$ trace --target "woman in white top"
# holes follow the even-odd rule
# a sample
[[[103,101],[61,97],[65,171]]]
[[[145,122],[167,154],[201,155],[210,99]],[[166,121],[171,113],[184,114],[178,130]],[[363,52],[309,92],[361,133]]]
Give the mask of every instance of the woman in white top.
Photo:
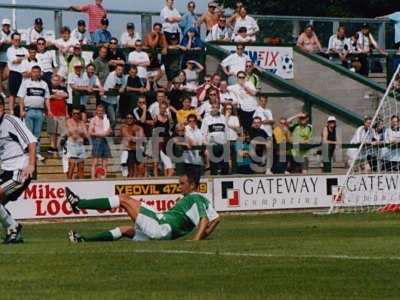
[[[241,132],[241,128],[239,119],[237,115],[237,111],[231,103],[227,103],[224,105],[223,112],[224,117],[225,115],[226,124],[228,129],[227,136],[228,141],[230,146],[230,150],[231,174],[235,174],[236,172],[236,159],[235,144],[237,141]]]
[[[204,67],[199,63],[194,60],[188,60],[186,64],[186,68],[182,70],[185,73],[186,77],[186,85],[194,89],[197,89],[199,85],[199,73],[201,73],[204,69]]]

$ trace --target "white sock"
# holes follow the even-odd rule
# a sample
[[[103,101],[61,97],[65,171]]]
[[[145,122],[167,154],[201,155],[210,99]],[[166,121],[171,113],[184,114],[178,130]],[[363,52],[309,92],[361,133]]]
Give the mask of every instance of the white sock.
[[[122,236],[122,235],[121,231],[119,227],[116,228],[111,230],[110,231],[111,235],[112,235],[114,240],[117,240],[121,238]]]
[[[0,204],[0,222],[5,229],[12,227],[17,227],[18,223],[13,219],[2,204]]]

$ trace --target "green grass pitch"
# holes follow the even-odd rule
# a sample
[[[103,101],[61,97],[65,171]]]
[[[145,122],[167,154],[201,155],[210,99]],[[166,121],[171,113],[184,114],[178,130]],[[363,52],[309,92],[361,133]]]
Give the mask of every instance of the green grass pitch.
[[[63,224],[24,225],[25,244],[20,245],[0,246],[0,299],[297,299],[400,299],[400,224],[398,215],[359,214],[355,215],[315,216],[311,214],[283,214],[278,215],[258,215],[224,216],[220,225],[211,239],[200,242],[177,241],[136,243],[128,241],[100,243],[69,244],[66,239],[66,232],[72,228],[88,233],[109,229],[116,225],[130,223],[125,220]]]

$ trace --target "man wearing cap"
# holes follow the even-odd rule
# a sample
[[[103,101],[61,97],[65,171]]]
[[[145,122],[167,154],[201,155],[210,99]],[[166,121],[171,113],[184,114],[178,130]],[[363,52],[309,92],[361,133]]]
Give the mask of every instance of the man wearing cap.
[[[77,27],[72,31],[71,36],[74,39],[78,41],[83,45],[86,45],[91,44],[91,38],[89,33],[86,28],[86,24],[84,20],[79,20],[77,23]]]
[[[219,15],[216,12],[217,4],[214,2],[210,2],[208,5],[208,11],[201,16],[198,22],[199,27],[200,26],[204,23],[206,24],[206,30],[207,28],[206,35],[207,35],[210,33],[213,27],[213,26],[217,24],[219,19]]]
[[[28,28],[27,39],[27,44],[29,45],[33,43],[36,43],[38,38],[40,37],[45,38],[45,32],[43,26],[43,22],[42,18],[36,18],[34,22],[34,26],[29,29]]]
[[[11,28],[11,23],[9,19],[3,19],[2,22],[2,28],[0,31],[0,47],[4,46],[3,45],[7,46],[11,45],[11,37],[12,33]],[[7,60],[7,56],[5,51],[1,52],[0,53],[0,96],[2,96],[5,100],[6,96],[4,93],[4,90],[3,81],[7,79],[8,77]]]
[[[15,99],[22,82],[23,77],[22,76],[23,70],[24,72],[24,67],[22,63],[24,59],[28,56],[28,50],[21,46],[21,35],[18,33],[14,33],[11,35],[12,41],[12,46],[7,49],[7,56],[8,68],[10,72],[8,82],[9,87],[8,88],[10,94],[9,101],[9,106],[10,114],[14,114],[14,109]]]
[[[127,27],[127,31],[122,34],[121,37],[121,44],[123,48],[134,48],[135,43],[136,41],[141,39],[141,37],[139,33],[135,31],[135,27],[134,23],[128,23],[126,29]]]
[[[83,69],[82,68],[82,73],[84,72],[85,68],[85,61],[83,57],[82,56],[82,52],[81,45],[79,42],[75,44],[73,48],[73,53],[68,56],[67,56],[66,60],[68,68],[68,74],[74,73],[76,71],[75,70],[74,66],[77,64],[81,65]]]
[[[109,21],[107,18],[103,18],[101,21],[101,25],[102,25],[100,29],[96,30],[93,41],[97,46],[102,45],[108,45],[110,42],[112,37],[110,31],[108,31]]]
[[[177,35],[178,37],[178,41],[180,40],[179,33],[179,23],[182,19],[180,14],[177,9],[173,7],[174,0],[166,0],[166,6],[161,10],[160,15],[161,18],[163,22],[162,27],[168,43],[170,43],[171,37],[173,35]]]
[[[88,4],[80,6],[71,6],[70,9],[74,11],[83,12],[87,13],[88,14],[89,22],[88,27],[92,42],[94,40],[94,36],[97,29],[101,29],[102,26],[101,21],[103,18],[107,18],[107,12],[103,5],[102,4],[103,0],[95,0],[95,4]]]
[[[70,73],[68,77],[68,91],[69,97],[67,103],[69,113],[71,113],[74,106],[77,107],[80,105],[82,97],[86,97],[83,95],[78,95],[79,92],[86,92],[87,90],[88,83],[84,76],[84,67],[81,62],[76,61],[73,65],[74,72]],[[80,107],[81,113],[84,110]]]
[[[43,125],[45,108],[46,109],[49,117],[52,117],[49,98],[50,94],[47,83],[41,79],[41,70],[39,66],[34,66],[30,73],[30,78],[23,81],[17,95],[19,99],[20,113],[21,118],[25,118],[26,125],[37,139],[36,150],[36,158],[41,161],[45,158],[40,155],[40,143],[39,143]]]

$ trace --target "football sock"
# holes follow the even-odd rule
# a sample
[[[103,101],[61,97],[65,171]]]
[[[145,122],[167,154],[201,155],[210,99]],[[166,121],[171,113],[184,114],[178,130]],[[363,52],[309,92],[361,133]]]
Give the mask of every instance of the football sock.
[[[82,199],[78,201],[77,207],[80,209],[107,209],[118,208],[120,205],[119,197],[118,196],[115,196],[106,198],[86,199]]]
[[[122,236],[122,234],[119,228],[118,227],[109,231],[99,233],[95,235],[91,236],[82,235],[82,239],[87,242],[104,241],[114,241],[120,239]]]
[[[0,223],[2,224],[3,228],[16,227],[17,227],[18,223],[14,220],[2,204],[0,204]]]

